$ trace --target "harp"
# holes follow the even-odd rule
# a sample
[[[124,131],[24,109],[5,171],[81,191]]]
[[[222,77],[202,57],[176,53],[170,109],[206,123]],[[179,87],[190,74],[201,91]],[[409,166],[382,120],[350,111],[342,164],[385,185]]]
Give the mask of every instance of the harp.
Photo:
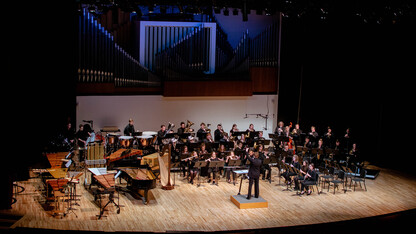
[[[174,187],[172,179],[170,175],[171,163],[171,145],[169,144],[164,146],[163,147],[161,151],[158,155],[158,158],[160,170],[160,180],[162,185],[162,189],[166,190],[170,190],[174,189]]]

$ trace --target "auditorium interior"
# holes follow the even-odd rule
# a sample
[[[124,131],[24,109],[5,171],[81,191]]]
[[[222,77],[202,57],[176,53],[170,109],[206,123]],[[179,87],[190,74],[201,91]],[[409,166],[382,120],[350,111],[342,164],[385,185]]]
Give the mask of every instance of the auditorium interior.
[[[5,108],[11,112],[6,118],[16,136],[9,137],[4,148],[12,150],[2,172],[0,211],[0,228],[9,234],[37,231],[60,233],[124,232],[156,233],[167,232],[250,233],[274,232],[355,233],[403,230],[413,228],[412,221],[416,216],[416,159],[413,148],[411,81],[416,77],[415,66],[416,39],[415,32],[416,3],[409,0],[392,1],[268,0],[176,0],[74,0],[58,3],[36,0],[10,18],[6,31],[15,46],[10,46],[12,64],[9,68],[14,83],[4,87],[13,87]],[[257,158],[261,158],[260,175],[251,174]],[[253,182],[256,192],[249,194]]]

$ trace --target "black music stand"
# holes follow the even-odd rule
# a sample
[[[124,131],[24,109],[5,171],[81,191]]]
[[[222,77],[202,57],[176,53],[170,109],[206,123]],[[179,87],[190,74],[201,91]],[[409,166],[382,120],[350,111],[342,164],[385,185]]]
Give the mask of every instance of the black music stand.
[[[200,187],[201,186],[200,179],[199,180],[200,176],[201,168],[204,167],[208,166],[207,165],[207,162],[205,161],[199,161],[195,163],[194,167],[198,168],[198,182],[197,187]]]
[[[215,173],[215,177],[217,177],[218,170],[220,167],[224,167],[224,161],[210,161],[209,165],[208,167],[213,169],[214,167],[215,169],[216,170],[212,172]],[[217,179],[216,185],[218,186],[218,181]]]
[[[270,170],[269,174],[270,172],[270,178],[268,179],[270,184],[272,182],[271,179],[271,169],[269,164],[271,163],[271,158],[269,157],[270,158],[265,158],[263,161],[263,165],[269,165]]]
[[[173,169],[175,172],[180,171],[180,162],[174,162],[176,163],[172,163],[171,166],[171,170]],[[176,185],[176,173],[175,173],[173,185],[179,186],[180,185]]]
[[[239,159],[237,160],[229,160],[228,165],[230,167],[234,167],[232,168],[231,168],[233,175],[234,173],[234,169],[240,166],[241,164],[241,160]],[[233,178],[233,183],[235,186],[235,181]],[[233,177],[235,178],[234,175]]]

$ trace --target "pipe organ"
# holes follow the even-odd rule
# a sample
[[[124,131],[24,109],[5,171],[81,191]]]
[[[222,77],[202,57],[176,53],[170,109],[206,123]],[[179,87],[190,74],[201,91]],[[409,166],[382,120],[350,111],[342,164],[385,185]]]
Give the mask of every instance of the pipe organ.
[[[215,22],[178,22],[156,21],[140,21],[139,34],[139,40],[136,46],[139,56],[133,56],[128,53],[115,42],[114,36],[101,26],[86,8],[78,13],[78,50],[77,71],[79,83],[112,83],[117,87],[130,87],[139,86],[144,87],[161,86],[161,81],[185,80],[212,77],[217,77],[229,79],[249,79],[249,72],[250,66],[261,67],[278,67],[280,36],[280,26],[279,21],[268,26],[263,32],[251,39],[248,30],[244,32],[239,43],[236,48],[232,48],[227,39],[227,35],[221,27]]]
[[[77,64],[78,82],[83,83],[113,83],[117,86],[159,86],[161,81],[148,81],[148,70],[144,67],[132,56],[120,47],[115,41],[113,36],[99,24],[95,18],[85,9],[78,14],[78,59]]]

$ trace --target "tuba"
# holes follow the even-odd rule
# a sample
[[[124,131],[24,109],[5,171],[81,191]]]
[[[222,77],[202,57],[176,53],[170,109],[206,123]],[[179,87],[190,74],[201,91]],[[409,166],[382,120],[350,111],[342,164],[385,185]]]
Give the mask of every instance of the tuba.
[[[193,124],[194,126],[194,123],[188,120],[187,119],[187,124],[184,131],[186,133],[193,132],[194,130],[190,128]]]

